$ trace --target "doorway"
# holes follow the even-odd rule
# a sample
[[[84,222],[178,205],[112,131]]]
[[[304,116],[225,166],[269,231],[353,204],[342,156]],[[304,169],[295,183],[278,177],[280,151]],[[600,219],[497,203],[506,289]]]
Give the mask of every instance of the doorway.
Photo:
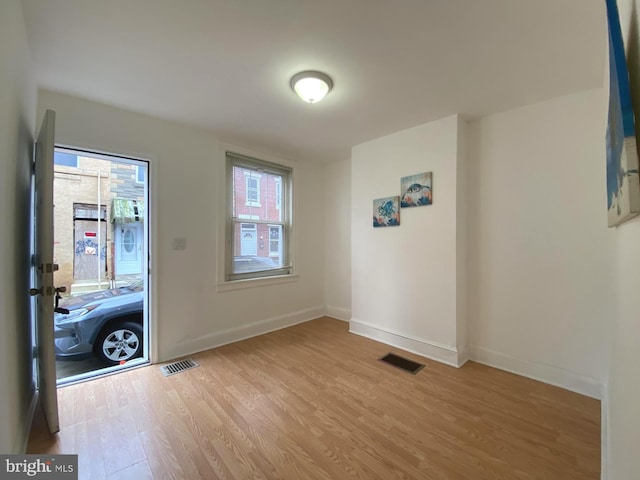
[[[256,224],[250,223],[241,223],[241,235],[240,256],[257,256],[257,229]]]
[[[142,271],[143,232],[142,231],[142,223],[124,224],[119,223],[114,225],[115,235],[115,270],[123,275],[139,275]]]
[[[66,286],[58,293],[54,318],[57,385],[72,383],[149,362],[150,355],[148,266],[149,252],[149,161],[58,146],[54,152],[54,262],[59,266],[54,275],[55,286]]]
[[[73,221],[75,256],[74,254],[73,275],[74,280],[91,281],[96,281],[98,285],[104,280],[105,273],[103,269],[104,260],[106,252],[100,246],[107,237],[106,206],[101,206],[99,210],[96,204],[74,204],[73,208],[74,212]]]

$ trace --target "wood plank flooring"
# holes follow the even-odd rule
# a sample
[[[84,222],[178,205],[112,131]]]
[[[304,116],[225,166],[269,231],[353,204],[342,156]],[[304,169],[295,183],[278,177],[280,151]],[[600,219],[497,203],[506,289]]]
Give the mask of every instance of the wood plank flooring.
[[[392,479],[563,479],[599,479],[600,464],[600,401],[472,362],[458,370],[349,333],[347,324],[330,318],[324,318],[191,356],[202,366],[165,378],[156,365],[59,389],[61,431],[57,436],[49,436],[40,417],[34,424],[29,444],[29,453],[78,453],[80,479],[289,479],[293,480]],[[415,376],[376,360],[390,351],[427,365]]]

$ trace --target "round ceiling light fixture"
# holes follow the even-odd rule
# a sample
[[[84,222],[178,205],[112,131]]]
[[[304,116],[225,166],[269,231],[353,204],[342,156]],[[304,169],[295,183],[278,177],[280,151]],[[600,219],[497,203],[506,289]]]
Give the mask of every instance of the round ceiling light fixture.
[[[302,100],[309,103],[317,103],[325,97],[333,87],[333,82],[329,76],[319,71],[304,71],[292,76],[290,83],[291,87]]]

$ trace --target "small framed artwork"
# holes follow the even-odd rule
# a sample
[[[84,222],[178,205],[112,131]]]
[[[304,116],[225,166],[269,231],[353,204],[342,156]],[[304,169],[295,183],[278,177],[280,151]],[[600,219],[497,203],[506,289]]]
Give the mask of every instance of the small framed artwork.
[[[433,200],[432,191],[432,172],[428,172],[407,176],[401,178],[401,207],[403,208],[420,206],[425,205],[431,205]]]
[[[373,200],[373,227],[379,227],[396,226],[400,225],[400,221],[399,196],[394,196],[392,197],[386,197]]]

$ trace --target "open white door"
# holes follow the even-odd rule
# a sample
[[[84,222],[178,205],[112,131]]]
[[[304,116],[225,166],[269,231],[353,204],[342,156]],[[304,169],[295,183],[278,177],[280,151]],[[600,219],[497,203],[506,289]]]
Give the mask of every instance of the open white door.
[[[53,284],[53,272],[57,266],[53,262],[54,231],[53,218],[53,163],[54,151],[55,111],[47,110],[37,139],[35,157],[35,218],[34,227],[35,243],[34,266],[36,270],[36,286],[30,293],[37,296],[36,307],[36,328],[37,360],[40,400],[50,432],[55,433],[59,431],[54,342],[54,304],[55,288]]]

